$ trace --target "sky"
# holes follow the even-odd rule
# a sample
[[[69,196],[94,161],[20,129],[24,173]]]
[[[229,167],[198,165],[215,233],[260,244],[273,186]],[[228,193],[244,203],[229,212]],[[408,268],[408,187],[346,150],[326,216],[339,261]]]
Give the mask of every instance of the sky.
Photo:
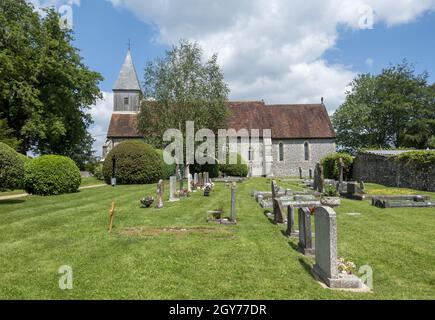
[[[130,39],[133,58],[141,81],[145,64],[157,57],[161,56],[181,39],[197,41],[203,49],[205,58],[217,52],[218,60],[231,91],[230,100],[263,100],[267,103],[319,103],[322,96],[330,114],[343,102],[347,86],[358,73],[378,73],[390,64],[397,64],[405,59],[414,64],[417,72],[428,71],[430,82],[435,82],[435,0],[237,0],[29,0],[38,9],[47,6],[54,6],[63,16],[68,17],[75,35],[74,46],[80,49],[84,62],[90,69],[100,72],[105,79],[99,84],[105,98],[90,109],[95,122],[90,129],[96,141],[94,147],[99,155],[105,140],[112,109],[112,89],[124,60]]]

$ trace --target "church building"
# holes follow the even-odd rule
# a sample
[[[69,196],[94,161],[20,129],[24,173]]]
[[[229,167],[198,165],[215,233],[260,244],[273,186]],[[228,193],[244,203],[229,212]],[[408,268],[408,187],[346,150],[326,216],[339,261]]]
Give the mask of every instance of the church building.
[[[250,176],[299,176],[299,168],[301,168],[304,176],[308,177],[313,172],[316,165],[322,158],[336,151],[335,133],[322,98],[321,104],[298,104],[268,105],[263,101],[228,101],[227,105],[231,114],[228,127],[238,131],[242,129],[259,129],[260,133],[267,129],[271,129],[271,137],[260,137],[260,156],[251,156],[251,151],[245,160],[248,164],[250,169]],[[125,60],[113,90],[114,96],[113,111],[107,135],[107,140],[103,148],[103,159],[114,146],[122,141],[130,139],[143,139],[137,128],[137,119],[140,103],[143,98],[140,84],[132,58],[130,50],[128,50]]]

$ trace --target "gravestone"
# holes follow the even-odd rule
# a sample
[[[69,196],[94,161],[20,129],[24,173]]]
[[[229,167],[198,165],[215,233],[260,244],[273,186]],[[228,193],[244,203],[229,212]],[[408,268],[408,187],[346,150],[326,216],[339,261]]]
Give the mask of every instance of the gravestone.
[[[192,192],[192,177],[190,173],[190,166],[188,165],[186,165],[185,170],[185,176],[187,179],[187,190],[189,193]]]
[[[204,180],[203,173],[199,173],[198,179],[198,183],[199,187],[203,187],[204,185]]]
[[[301,166],[300,168],[299,166],[299,175],[300,179],[303,179],[302,170]]]
[[[175,176],[171,176],[170,179],[170,194],[169,201],[172,202],[178,201],[181,200],[177,197],[176,193],[177,191],[176,189],[177,177]]]
[[[277,191],[277,185],[275,180],[272,180],[271,183],[271,189],[272,195],[272,199],[276,198],[277,194],[276,195]]]
[[[344,168],[345,166],[342,158],[339,158],[339,183],[342,184],[344,180]]]
[[[188,191],[189,193],[192,192],[192,185],[193,179],[191,174],[189,172],[188,179]]]
[[[331,207],[318,207],[315,212],[315,264],[313,268],[313,274],[330,288],[338,288],[349,289],[362,288],[362,283],[360,279],[353,275],[339,273],[338,268],[337,243],[337,230],[336,213]]]
[[[159,180],[157,187],[157,195],[156,208],[160,209],[163,208],[164,204],[163,202],[164,186],[164,182],[163,180]]]
[[[312,169],[309,169],[309,179],[312,180],[313,178],[313,174]]]
[[[313,256],[315,251],[313,245],[312,233],[311,226],[311,211],[307,208],[299,208],[298,212],[299,234],[299,241],[298,245],[299,251],[306,255]]]
[[[324,167],[319,164],[319,179],[318,192],[323,193],[325,188],[324,172],[323,168]]]
[[[236,222],[236,191],[237,187],[235,182],[233,182],[231,188],[231,206],[230,219],[232,222]]]
[[[275,198],[271,200],[273,200],[273,210],[274,220],[275,224],[283,224],[285,221],[282,204],[280,200]]]
[[[194,192],[196,192],[199,182],[199,178],[198,173],[194,173],[193,182]]]
[[[295,224],[294,213],[295,209],[294,207],[289,205],[287,211],[287,230],[286,232],[287,236],[292,237],[298,236],[299,233],[295,230],[294,226]]]

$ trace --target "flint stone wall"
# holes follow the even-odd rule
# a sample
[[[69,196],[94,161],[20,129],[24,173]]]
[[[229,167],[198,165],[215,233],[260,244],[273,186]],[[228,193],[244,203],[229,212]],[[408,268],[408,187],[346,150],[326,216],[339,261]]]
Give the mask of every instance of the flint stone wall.
[[[429,170],[419,170],[415,164],[408,164],[398,161],[392,156],[378,155],[374,154],[362,153],[357,156],[354,163],[353,174],[353,179],[357,181],[361,181],[380,184],[391,187],[395,187],[408,188],[425,191],[435,191],[435,166],[430,167]]]

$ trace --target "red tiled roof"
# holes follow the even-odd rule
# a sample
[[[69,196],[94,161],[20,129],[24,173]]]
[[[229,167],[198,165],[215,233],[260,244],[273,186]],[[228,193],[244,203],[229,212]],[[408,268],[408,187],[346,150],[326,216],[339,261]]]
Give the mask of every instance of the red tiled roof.
[[[335,138],[336,136],[324,104],[284,105],[266,105],[261,101],[245,101],[243,102],[228,102],[227,105],[229,107],[231,114],[228,128],[232,128],[238,131],[242,129],[252,130],[253,129],[259,129],[261,134],[263,129],[272,129],[272,138],[277,139],[294,139]],[[137,129],[137,115],[133,114],[113,114],[110,124],[108,134],[108,138],[132,138],[141,137]]]
[[[279,139],[330,138],[335,138],[335,133],[328,114],[324,105],[320,104],[290,105],[267,105],[263,102],[227,102],[232,114],[229,123],[229,127],[238,130],[245,128],[249,130],[254,129],[272,129],[272,138]]]

